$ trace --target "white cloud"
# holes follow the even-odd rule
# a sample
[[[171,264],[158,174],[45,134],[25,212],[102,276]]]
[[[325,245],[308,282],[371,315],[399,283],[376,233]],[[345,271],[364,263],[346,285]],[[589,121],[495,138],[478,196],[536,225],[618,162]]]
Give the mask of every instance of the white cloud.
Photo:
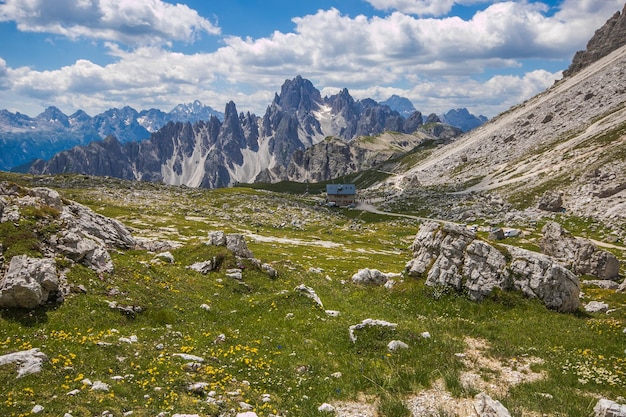
[[[232,99],[240,111],[250,110],[261,116],[284,80],[300,75],[311,80],[325,94],[334,94],[346,86],[356,98],[386,99],[392,94],[407,96],[422,112],[441,112],[453,107],[466,107],[475,112],[491,116],[541,91],[554,82],[560,75],[524,66],[525,60],[545,58],[560,60],[565,68],[576,49],[582,49],[589,38],[616,10],[617,0],[604,0],[613,6],[597,6],[590,0],[567,0],[553,16],[547,16],[548,7],[540,3],[518,2],[498,2],[477,13],[469,21],[454,17],[422,19],[396,11],[383,17],[347,16],[334,9],[319,11],[315,14],[294,18],[295,30],[290,33],[275,32],[267,37],[254,39],[231,36],[224,39],[224,46],[213,52],[186,54],[174,51],[165,43],[122,48],[118,44],[122,36],[130,36],[132,23],[142,20],[137,16],[146,16],[159,24],[158,18],[142,9],[123,12],[125,21],[116,26],[120,31],[106,45],[115,62],[103,66],[83,59],[54,71],[38,71],[25,67],[12,69],[0,58],[0,87],[5,86],[7,95],[35,98],[44,107],[50,104],[74,110],[81,108],[93,113],[128,104],[139,109],[153,107],[167,109],[178,103],[199,99],[219,110]],[[8,1],[0,5],[0,20],[9,13],[21,25],[36,18],[21,16],[43,0]],[[102,7],[94,8],[95,0],[72,0],[74,8],[98,11],[94,16],[104,16]],[[486,81],[477,81],[475,77],[507,68],[507,73],[522,72],[520,76],[492,76]],[[140,3],[167,12],[173,12],[163,2],[151,1]],[[197,28],[184,19],[178,18],[185,28]],[[81,19],[67,15],[63,22],[76,22]],[[97,27],[83,27],[92,31],[89,37],[95,38]],[[191,39],[193,31],[174,39]],[[60,18],[48,17],[46,22],[60,22]],[[137,34],[133,39],[139,42],[143,35]],[[122,13],[111,9],[109,15]],[[76,13],[81,16],[89,14],[85,11]]]
[[[0,5],[0,21],[15,21],[19,30],[29,32],[37,32],[61,35],[71,39],[86,38],[119,42],[130,45],[142,45],[175,41],[192,42],[203,32],[216,35],[220,33],[220,29],[185,5],[179,4],[174,5],[158,0],[54,0],[5,0]]]

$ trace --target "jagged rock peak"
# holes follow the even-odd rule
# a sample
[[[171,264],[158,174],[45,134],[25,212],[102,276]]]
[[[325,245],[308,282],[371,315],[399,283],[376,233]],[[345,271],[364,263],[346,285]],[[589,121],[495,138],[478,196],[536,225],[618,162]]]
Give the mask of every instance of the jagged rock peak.
[[[42,113],[37,116],[37,119],[50,123],[55,123],[60,124],[66,127],[70,126],[69,125],[69,120],[68,116],[64,114],[61,110],[54,106],[50,106],[45,109]]]
[[[276,95],[274,99],[274,103],[280,106],[282,110],[289,113],[300,112],[308,112],[319,109],[319,105],[322,101],[320,92],[313,85],[309,80],[305,79],[298,75],[292,80],[286,80],[282,85],[280,95]]]
[[[565,78],[576,73],[585,67],[607,55],[626,44],[626,3],[621,13],[618,10],[602,27],[597,30],[587,44],[586,51],[577,51],[570,66],[563,74]]]

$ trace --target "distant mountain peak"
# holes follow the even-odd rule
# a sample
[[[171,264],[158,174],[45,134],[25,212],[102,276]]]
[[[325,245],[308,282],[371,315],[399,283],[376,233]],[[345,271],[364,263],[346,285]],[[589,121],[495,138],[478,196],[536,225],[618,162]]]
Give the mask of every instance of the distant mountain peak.
[[[411,101],[407,98],[399,96],[395,94],[391,96],[391,97],[384,101],[380,102],[381,105],[386,105],[397,112],[404,117],[408,117],[417,110],[416,109]]]
[[[482,115],[476,116],[470,113],[467,108],[450,109],[447,113],[440,115],[440,119],[442,122],[458,128],[465,132],[467,132],[479,126],[488,121],[488,118]]]

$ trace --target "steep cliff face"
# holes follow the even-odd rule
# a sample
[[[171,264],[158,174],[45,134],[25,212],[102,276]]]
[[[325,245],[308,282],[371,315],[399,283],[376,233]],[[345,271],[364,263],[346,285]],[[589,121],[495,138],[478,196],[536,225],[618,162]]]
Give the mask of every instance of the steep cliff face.
[[[565,78],[571,76],[582,69],[626,44],[626,4],[621,13],[618,11],[600,28],[596,31],[594,35],[587,44],[586,50],[577,52],[574,57],[571,65],[564,73]]]

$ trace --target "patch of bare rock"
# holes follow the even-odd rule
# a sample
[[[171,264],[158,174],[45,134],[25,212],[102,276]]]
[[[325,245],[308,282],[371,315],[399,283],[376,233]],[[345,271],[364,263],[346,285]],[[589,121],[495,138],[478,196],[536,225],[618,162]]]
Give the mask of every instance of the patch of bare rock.
[[[113,272],[113,265],[109,252],[112,248],[128,249],[135,246],[135,241],[128,229],[119,221],[105,217],[80,204],[63,199],[56,190],[41,187],[31,188],[22,187],[12,183],[2,182],[0,186],[0,223],[11,222],[18,228],[25,227],[19,220],[25,219],[24,223],[35,222],[34,231],[38,236],[38,251],[40,255],[25,254],[13,256],[6,265],[4,259],[0,265],[0,307],[31,309],[49,302],[60,302],[71,290],[65,279],[63,271],[58,269],[56,259],[61,258],[73,263],[80,263],[100,273]]]

